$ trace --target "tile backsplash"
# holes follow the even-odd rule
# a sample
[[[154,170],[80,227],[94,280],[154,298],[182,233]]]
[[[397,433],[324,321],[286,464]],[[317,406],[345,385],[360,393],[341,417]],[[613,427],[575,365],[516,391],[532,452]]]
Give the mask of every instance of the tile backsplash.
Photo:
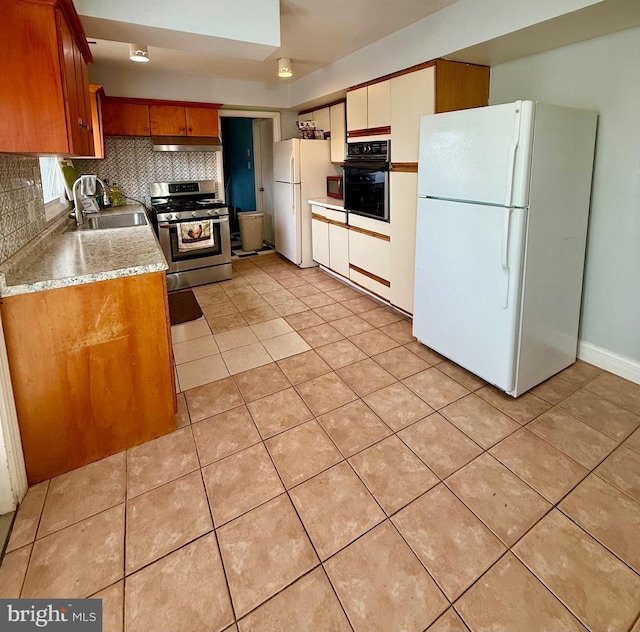
[[[43,231],[47,224],[42,193],[42,186],[38,159],[29,157],[0,155],[0,263],[6,260]]]
[[[149,205],[148,183],[152,182],[212,179],[218,181],[218,159],[221,159],[221,152],[154,152],[151,139],[144,137],[105,137],[105,160],[72,160],[78,174],[94,174],[103,180],[107,178],[111,184],[116,183],[121,187],[125,195]],[[222,192],[220,183],[217,191]]]

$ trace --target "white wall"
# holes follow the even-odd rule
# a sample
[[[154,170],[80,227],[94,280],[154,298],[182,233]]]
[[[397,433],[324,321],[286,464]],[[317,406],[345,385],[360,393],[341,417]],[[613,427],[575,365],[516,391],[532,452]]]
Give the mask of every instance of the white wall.
[[[531,99],[596,110],[600,112],[588,239],[581,327],[581,356],[636,381],[640,381],[640,29],[636,28],[492,67],[490,103],[501,103],[521,99]]]

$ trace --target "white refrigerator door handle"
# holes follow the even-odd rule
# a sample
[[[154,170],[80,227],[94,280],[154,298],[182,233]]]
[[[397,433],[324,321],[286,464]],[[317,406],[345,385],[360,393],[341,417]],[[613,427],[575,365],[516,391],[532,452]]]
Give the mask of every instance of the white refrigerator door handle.
[[[505,206],[510,207],[512,203],[516,155],[518,147],[520,135],[522,102],[518,100],[515,104],[515,111],[513,135],[512,141],[509,150],[509,154],[507,172],[507,184],[505,198]]]
[[[292,148],[290,159],[290,177],[289,182],[293,184],[294,183],[295,183],[294,156],[294,152]]]
[[[502,254],[501,259],[503,279],[502,296],[502,308],[506,309],[508,305],[508,298],[510,275],[510,271],[508,259],[509,245],[510,224],[512,208],[506,208],[504,211],[503,221],[502,242]]]
[[[290,185],[290,206],[292,211],[295,215],[295,192],[294,185]]]

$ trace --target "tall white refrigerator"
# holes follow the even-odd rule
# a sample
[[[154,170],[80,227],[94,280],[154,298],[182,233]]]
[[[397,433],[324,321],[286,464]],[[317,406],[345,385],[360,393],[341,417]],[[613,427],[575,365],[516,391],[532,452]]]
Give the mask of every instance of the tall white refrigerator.
[[[276,251],[300,267],[310,267],[316,265],[312,258],[311,211],[308,199],[324,197],[326,193],[326,176],[336,173],[330,159],[330,140],[311,140],[292,139],[274,143],[273,159],[274,175],[274,226]]]
[[[597,117],[594,112],[527,101],[519,102],[426,116],[421,118],[416,246],[415,295],[413,332],[417,339],[515,398],[575,362]]]

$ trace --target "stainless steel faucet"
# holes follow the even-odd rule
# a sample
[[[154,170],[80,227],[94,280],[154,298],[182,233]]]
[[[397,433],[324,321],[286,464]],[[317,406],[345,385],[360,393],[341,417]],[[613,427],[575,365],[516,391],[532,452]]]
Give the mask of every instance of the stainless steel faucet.
[[[99,177],[92,175],[82,175],[74,183],[72,189],[72,193],[74,201],[76,224],[81,227],[84,223],[84,211],[82,202],[78,195],[78,189],[79,187],[81,196],[90,196],[95,194],[96,190],[96,183],[101,184],[103,191],[103,199],[106,206],[108,203],[108,193],[105,185]]]

